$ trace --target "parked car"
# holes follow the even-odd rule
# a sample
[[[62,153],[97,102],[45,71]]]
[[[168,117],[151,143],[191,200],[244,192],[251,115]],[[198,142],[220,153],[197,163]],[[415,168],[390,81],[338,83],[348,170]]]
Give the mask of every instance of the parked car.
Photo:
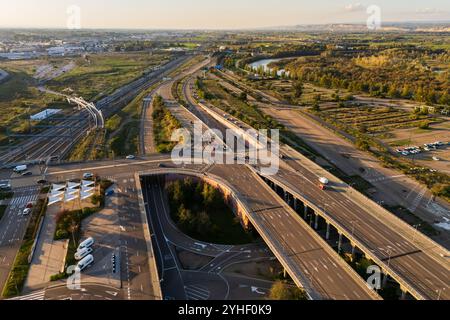
[[[133,160],[137,158],[133,155],[129,155],[125,158],[128,160]]]
[[[33,208],[34,204],[31,202],[29,202],[26,206],[26,208],[31,208],[29,209]]]
[[[95,241],[94,242],[94,238],[90,237],[88,238],[79,244],[77,251],[81,251],[80,250],[85,248],[92,247],[92,245],[93,245]]]
[[[77,251],[74,256],[75,259],[77,260],[81,260],[85,258],[87,256],[93,252],[93,249],[91,247],[87,247]]]
[[[30,214],[32,210],[32,208],[25,208],[22,213],[23,216],[26,216]]]
[[[92,255],[88,255],[79,262],[78,261],[77,268],[81,271],[82,271],[87,268],[94,263],[94,257]]]

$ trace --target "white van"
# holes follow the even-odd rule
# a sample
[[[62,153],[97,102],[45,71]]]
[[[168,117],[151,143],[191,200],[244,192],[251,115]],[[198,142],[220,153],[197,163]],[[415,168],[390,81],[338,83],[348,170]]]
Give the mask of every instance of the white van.
[[[79,250],[75,253],[74,258],[77,260],[81,260],[85,258],[87,256],[93,252],[93,249],[91,247],[87,247]]]
[[[94,257],[92,255],[88,255],[79,262],[78,261],[77,268],[81,271],[82,271],[94,263]]]
[[[77,251],[81,251],[79,250],[90,247],[94,244],[94,239],[91,237],[90,237],[79,244]]]
[[[17,166],[12,170],[16,173],[21,173],[27,171],[28,169],[27,165],[21,165]]]

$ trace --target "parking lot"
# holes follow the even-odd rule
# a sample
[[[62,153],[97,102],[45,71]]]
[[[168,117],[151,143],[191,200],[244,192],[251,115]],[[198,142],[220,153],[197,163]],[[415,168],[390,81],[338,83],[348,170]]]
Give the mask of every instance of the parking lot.
[[[400,157],[405,157],[415,162],[417,165],[427,167],[431,169],[446,173],[450,173],[450,150],[449,139],[450,125],[446,124],[439,124],[435,126],[432,126],[430,130],[420,130],[414,129],[400,130],[396,131],[393,138],[385,140],[391,147],[393,151],[398,153]]]

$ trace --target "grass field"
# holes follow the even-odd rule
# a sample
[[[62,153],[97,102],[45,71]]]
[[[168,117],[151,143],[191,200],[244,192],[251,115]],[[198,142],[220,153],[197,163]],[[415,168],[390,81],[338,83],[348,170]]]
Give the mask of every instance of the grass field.
[[[331,103],[321,104],[319,113],[320,117],[327,120],[331,119],[335,122],[373,135],[384,136],[397,129],[412,128],[418,128],[422,122],[427,121],[440,122],[444,120],[437,118],[432,118],[426,115],[413,114],[404,110],[390,107],[375,107],[347,102],[345,103]]]
[[[79,58],[76,60],[77,66],[69,72],[61,76],[56,78],[48,83],[51,88],[57,90],[62,90],[69,88],[86,99],[91,101],[95,101],[108,94],[112,93],[115,89],[128,83],[142,75],[144,71],[168,61],[168,55],[160,54],[151,55],[145,52],[137,53],[111,53],[99,55],[93,55],[86,58]]]
[[[38,80],[34,78],[37,69],[45,64],[58,68],[71,62],[75,62],[75,67],[69,71],[47,82],[46,86],[58,92],[72,92],[90,101],[95,101],[139,77],[146,71],[169,60],[169,53],[151,55],[147,52],[139,52],[135,53],[112,53],[93,55],[83,58],[67,58],[41,59],[18,61],[0,61],[0,68],[8,72],[11,76],[0,85],[0,143],[6,143],[7,130],[22,132],[27,130],[29,125],[27,120],[30,115],[37,113],[47,108],[57,108],[70,113],[74,109],[62,98],[41,92],[37,89],[40,84]]]

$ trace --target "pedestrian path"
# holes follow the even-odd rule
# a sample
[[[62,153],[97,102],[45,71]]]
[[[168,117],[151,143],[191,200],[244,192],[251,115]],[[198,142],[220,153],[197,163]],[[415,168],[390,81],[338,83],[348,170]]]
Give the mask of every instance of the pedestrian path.
[[[210,296],[210,291],[202,287],[194,285],[190,285],[185,287],[186,295],[188,300],[207,300]]]
[[[45,296],[45,290],[41,290],[41,291],[34,292],[30,294],[13,298],[7,300],[44,300]]]

